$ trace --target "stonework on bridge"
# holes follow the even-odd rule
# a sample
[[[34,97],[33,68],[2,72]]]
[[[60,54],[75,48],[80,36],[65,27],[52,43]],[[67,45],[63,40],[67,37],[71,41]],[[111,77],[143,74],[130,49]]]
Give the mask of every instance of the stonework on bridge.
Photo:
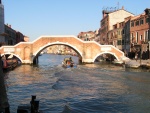
[[[76,51],[81,58],[82,58],[82,62],[87,63],[93,63],[96,59],[99,56],[105,53],[107,53],[111,54],[116,57],[117,60],[120,60],[123,56],[124,58],[124,53],[115,47],[111,45],[101,45],[94,41],[83,41],[80,39],[74,36],[42,36],[32,42],[21,42],[13,46],[2,46],[0,49],[0,53],[1,55],[8,54],[12,54],[18,58],[19,58],[22,63],[25,64],[32,64],[34,60],[38,55],[41,51],[50,46],[55,45],[64,45],[68,46]]]

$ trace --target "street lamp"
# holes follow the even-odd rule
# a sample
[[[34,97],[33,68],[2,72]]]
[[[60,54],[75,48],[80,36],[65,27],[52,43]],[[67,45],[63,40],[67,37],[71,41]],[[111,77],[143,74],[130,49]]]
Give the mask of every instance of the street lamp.
[[[148,15],[148,20],[149,18],[148,22],[149,24],[149,28],[148,32],[149,30],[148,35],[148,49],[147,47],[148,51],[148,60],[150,57],[150,53],[149,55],[150,51],[150,9],[148,8],[145,9],[145,14]]]

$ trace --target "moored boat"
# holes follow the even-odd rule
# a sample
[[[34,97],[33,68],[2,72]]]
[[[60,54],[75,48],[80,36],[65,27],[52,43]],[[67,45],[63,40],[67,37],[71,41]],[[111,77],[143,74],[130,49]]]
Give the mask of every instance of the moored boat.
[[[11,70],[15,68],[19,65],[18,60],[19,59],[14,58],[11,54],[7,59],[4,55],[2,58],[3,67],[3,71],[7,71]]]
[[[13,60],[3,60],[3,70],[6,71],[11,70],[17,67],[18,65],[18,61],[15,59],[11,59]]]

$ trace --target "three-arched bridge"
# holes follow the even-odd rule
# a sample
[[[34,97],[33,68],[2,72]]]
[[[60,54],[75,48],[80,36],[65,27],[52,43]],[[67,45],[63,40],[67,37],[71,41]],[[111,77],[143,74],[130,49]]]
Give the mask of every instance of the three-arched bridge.
[[[46,48],[53,45],[64,45],[68,46],[74,50],[79,54],[82,59],[82,62],[87,63],[93,63],[96,59],[99,56],[106,53],[112,54],[117,60],[120,60],[123,56],[124,58],[124,53],[115,47],[111,45],[101,45],[94,41],[84,41],[74,36],[42,36],[32,42],[21,42],[13,46],[4,46],[0,47],[0,51],[1,55],[8,54],[12,54],[18,58],[23,64],[32,64],[34,60],[37,56],[42,51]]]

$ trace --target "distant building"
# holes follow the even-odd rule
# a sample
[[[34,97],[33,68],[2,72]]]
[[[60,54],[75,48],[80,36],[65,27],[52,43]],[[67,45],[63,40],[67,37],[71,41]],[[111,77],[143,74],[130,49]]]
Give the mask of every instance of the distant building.
[[[16,44],[20,42],[24,42],[25,41],[24,38],[25,37],[21,32],[17,31],[16,32]]]
[[[9,24],[5,25],[5,35],[6,33],[5,38],[5,45],[15,45],[16,43],[16,31],[15,30],[11,28],[11,25],[7,25]]]
[[[87,32],[80,32],[77,37],[84,41],[91,41],[95,40],[95,38],[98,33],[97,31],[89,31]]]
[[[111,30],[113,30],[114,25],[117,23],[123,22],[125,20],[123,19],[130,16],[134,16],[135,15],[125,10],[124,11],[124,7],[121,8],[123,9],[115,10],[110,10],[112,11],[107,10],[103,10],[103,17],[100,23],[101,25],[99,32],[101,33],[99,33],[100,35],[100,44],[106,44],[110,43],[108,41],[108,32]]]
[[[5,45],[14,45],[20,42],[24,42],[24,38],[25,36],[20,32],[15,30],[10,26],[12,25],[6,24],[5,26],[4,21],[4,6],[2,4],[1,0],[0,1],[0,46]],[[29,39],[29,38],[25,38],[27,42]]]

